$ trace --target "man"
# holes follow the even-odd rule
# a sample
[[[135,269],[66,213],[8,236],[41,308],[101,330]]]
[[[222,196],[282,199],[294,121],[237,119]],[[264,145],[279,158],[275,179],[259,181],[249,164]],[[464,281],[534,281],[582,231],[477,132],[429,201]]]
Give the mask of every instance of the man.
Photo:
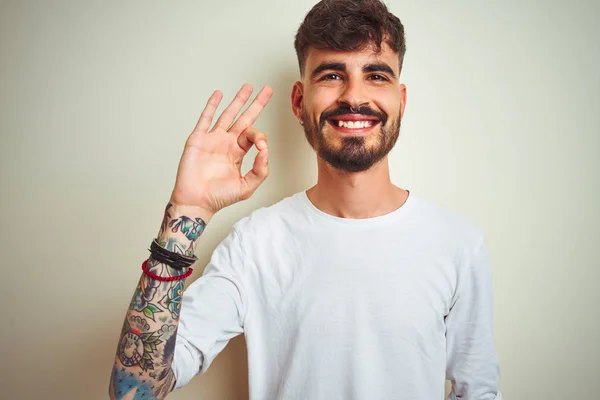
[[[203,275],[182,294],[184,279],[189,275],[195,243],[216,211],[250,196],[267,177],[267,137],[251,127],[272,94],[269,87],[263,88],[245,112],[235,119],[253,90],[246,84],[212,126],[214,113],[223,95],[215,91],[187,141],[165,217],[128,311],[117,353],[110,386],[111,398],[163,398],[175,387],[181,387],[207,368],[231,338],[244,332],[248,349],[250,399],[442,399],[445,377],[453,382],[450,399],[498,399],[498,367],[492,335],[492,284],[482,233],[460,218],[443,211],[391,183],[387,155],[396,142],[406,102],[406,87],[398,82],[405,50],[404,27],[379,0],[323,0],[310,11],[297,33],[295,45],[302,77],[292,90],[292,108],[318,158],[318,183],[312,188],[257,211],[237,223],[228,237],[217,247]],[[259,150],[252,169],[245,177],[239,173],[243,157],[253,145]]]

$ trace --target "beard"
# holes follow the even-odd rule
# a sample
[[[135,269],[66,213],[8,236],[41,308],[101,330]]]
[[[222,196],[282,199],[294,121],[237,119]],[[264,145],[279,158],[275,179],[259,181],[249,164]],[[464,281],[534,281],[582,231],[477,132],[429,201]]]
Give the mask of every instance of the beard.
[[[311,119],[304,112],[303,116],[305,136],[320,158],[333,167],[341,171],[356,173],[366,171],[390,153],[399,136],[401,121],[400,116],[394,121],[388,121],[386,114],[376,112],[367,107],[359,108],[356,112],[347,107],[341,107],[335,110],[323,113],[318,121]],[[338,135],[332,137],[323,131],[328,119],[333,117],[351,113],[366,115],[377,116],[381,122],[373,128],[379,130],[364,136]],[[372,139],[376,143],[369,143]],[[330,126],[331,130],[335,129]],[[375,135],[375,138],[370,138]]]

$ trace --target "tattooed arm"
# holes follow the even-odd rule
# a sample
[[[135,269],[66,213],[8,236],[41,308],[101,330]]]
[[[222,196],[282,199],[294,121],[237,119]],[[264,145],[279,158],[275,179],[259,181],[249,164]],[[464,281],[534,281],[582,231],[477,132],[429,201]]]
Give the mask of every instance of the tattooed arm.
[[[212,120],[222,98],[222,93],[216,90],[208,101],[195,128],[188,138],[180,161],[175,184],[158,237],[159,243],[169,250],[193,256],[194,244],[202,232],[197,218],[201,218],[207,223],[214,213],[221,209],[251,196],[268,175],[268,153],[266,135],[251,127],[272,95],[272,89],[267,86],[262,89],[246,110],[236,117],[248,100],[253,90],[250,85],[244,85],[211,129]],[[174,353],[184,281],[163,282],[155,280],[143,274],[136,289],[126,317],[118,347],[110,383],[110,399],[164,399],[175,385],[175,378],[171,368]],[[147,265],[148,269],[155,274],[167,277],[184,273],[150,259]],[[258,150],[252,169],[242,176],[241,169],[243,158],[254,145]]]
[[[169,282],[158,281],[142,274],[127,313],[121,334],[110,383],[110,399],[164,399],[175,385],[175,378],[171,369],[179,320],[181,300],[185,280]],[[196,210],[178,208],[168,204],[158,237],[159,244],[169,250],[189,256],[193,255],[193,249],[204,227],[197,218],[201,218],[207,222],[210,217],[208,213],[200,213]],[[161,276],[177,276],[183,273],[150,258],[147,266],[150,271]]]

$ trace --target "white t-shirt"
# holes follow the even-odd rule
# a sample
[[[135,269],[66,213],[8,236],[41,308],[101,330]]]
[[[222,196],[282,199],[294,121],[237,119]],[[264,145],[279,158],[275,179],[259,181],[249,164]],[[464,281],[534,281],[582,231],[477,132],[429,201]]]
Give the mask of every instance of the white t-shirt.
[[[491,276],[482,234],[468,222],[411,194],[403,206],[387,215],[365,219],[343,219],[323,213],[301,192],[270,207],[260,209],[238,222],[229,236],[217,247],[202,277],[191,284],[184,293],[173,366],[178,388],[185,385],[198,373],[203,373],[231,338],[244,332],[247,344],[250,400],[391,400],[435,400],[444,398],[445,378],[453,381],[452,399],[478,400],[501,399],[498,389],[499,369],[493,341]]]

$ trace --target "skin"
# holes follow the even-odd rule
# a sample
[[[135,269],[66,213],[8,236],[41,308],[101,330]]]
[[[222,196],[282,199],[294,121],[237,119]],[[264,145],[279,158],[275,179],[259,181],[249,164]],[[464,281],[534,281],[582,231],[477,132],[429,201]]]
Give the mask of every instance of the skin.
[[[292,90],[292,109],[297,119],[307,125],[311,121],[319,121],[322,114],[344,105],[356,108],[364,105],[388,116],[388,124],[403,117],[406,103],[406,86],[398,81],[400,73],[398,56],[385,42],[378,53],[371,45],[361,50],[352,52],[310,49],[301,81],[295,83]],[[339,171],[318,156],[318,183],[307,191],[308,197],[316,207],[331,215],[347,218],[368,218],[386,214],[400,207],[407,200],[408,192],[391,184],[388,157],[386,156],[366,171],[356,172]],[[344,135],[364,136],[364,149],[373,149],[381,145],[381,123],[357,134],[341,132],[326,122],[320,133],[327,145],[335,149],[342,149]],[[314,75],[313,72],[324,64],[345,64],[345,69],[325,69]],[[386,65],[390,70],[363,71],[366,65]],[[310,121],[303,121],[306,117]],[[319,152],[318,146],[315,151]]]

